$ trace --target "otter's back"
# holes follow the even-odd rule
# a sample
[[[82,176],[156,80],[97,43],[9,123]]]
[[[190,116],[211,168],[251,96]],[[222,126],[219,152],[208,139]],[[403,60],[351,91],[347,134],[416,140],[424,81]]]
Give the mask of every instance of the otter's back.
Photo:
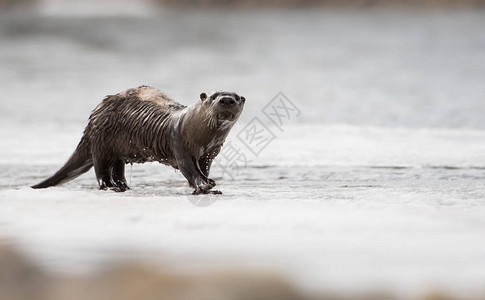
[[[85,130],[85,134],[93,144],[93,146],[113,147],[124,154],[136,151],[146,148],[152,148],[158,143],[157,139],[161,134],[165,120],[174,112],[184,109],[186,106],[178,103],[162,92],[156,89],[146,86],[142,86],[137,88],[128,90],[119,94],[107,96],[95,109],[92,113],[89,119],[89,123]]]
[[[102,119],[106,121],[112,117],[121,117],[125,119],[128,118],[136,112],[137,118],[138,116],[156,111],[160,113],[169,113],[173,111],[184,109],[186,107],[170,98],[168,95],[154,88],[146,86],[140,86],[140,87],[132,89],[113,95],[107,96],[93,111],[90,117],[91,122]]]

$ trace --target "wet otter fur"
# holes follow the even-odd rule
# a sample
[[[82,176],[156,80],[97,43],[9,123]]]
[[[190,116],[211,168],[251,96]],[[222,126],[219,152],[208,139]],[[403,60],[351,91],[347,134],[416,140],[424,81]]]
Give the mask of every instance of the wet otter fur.
[[[176,102],[159,90],[146,86],[142,86],[114,95],[107,96],[93,111],[80,142],[75,151],[63,167],[51,177],[31,187],[38,189],[57,185],[74,179],[94,166],[96,176],[100,189],[111,189],[122,193],[129,189],[124,173],[125,163],[142,163],[156,161],[180,170],[194,190],[194,194],[207,193],[221,193],[211,189],[217,184],[208,175],[213,160],[219,153],[226,137],[243,110],[245,98],[230,92],[216,92],[209,95],[202,93],[198,102],[188,107]]]

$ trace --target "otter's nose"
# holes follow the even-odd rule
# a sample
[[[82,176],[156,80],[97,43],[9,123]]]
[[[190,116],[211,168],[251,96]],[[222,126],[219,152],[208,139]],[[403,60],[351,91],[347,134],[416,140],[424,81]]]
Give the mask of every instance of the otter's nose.
[[[219,100],[219,102],[220,104],[225,105],[232,105],[236,103],[234,99],[230,97],[224,97]]]

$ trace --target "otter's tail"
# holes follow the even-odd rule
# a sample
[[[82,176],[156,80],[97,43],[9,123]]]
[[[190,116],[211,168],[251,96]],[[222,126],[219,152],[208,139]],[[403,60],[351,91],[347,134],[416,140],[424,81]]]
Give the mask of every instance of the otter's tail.
[[[84,136],[80,142],[75,151],[70,158],[63,167],[52,176],[45,180],[37,184],[32,186],[32,188],[37,189],[45,188],[57,185],[66,182],[75,178],[88,171],[93,165],[89,142]]]

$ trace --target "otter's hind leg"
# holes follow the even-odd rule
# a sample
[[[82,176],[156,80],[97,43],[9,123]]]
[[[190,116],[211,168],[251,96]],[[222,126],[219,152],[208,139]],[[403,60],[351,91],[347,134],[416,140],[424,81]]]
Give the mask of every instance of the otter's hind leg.
[[[109,188],[117,192],[123,192],[129,189],[124,174],[124,163],[121,159],[103,158],[95,158],[94,161],[94,166],[96,175],[100,189],[105,190]]]
[[[128,185],[124,174],[125,168],[125,162],[119,159],[114,163],[112,170],[112,182],[114,186],[113,188],[114,190],[119,192],[123,192],[130,189]]]
[[[112,160],[105,158],[100,158],[94,157],[93,160],[95,172],[99,186],[99,188],[104,190],[108,188],[111,188],[115,185],[113,184],[111,176],[113,165],[114,164]]]

